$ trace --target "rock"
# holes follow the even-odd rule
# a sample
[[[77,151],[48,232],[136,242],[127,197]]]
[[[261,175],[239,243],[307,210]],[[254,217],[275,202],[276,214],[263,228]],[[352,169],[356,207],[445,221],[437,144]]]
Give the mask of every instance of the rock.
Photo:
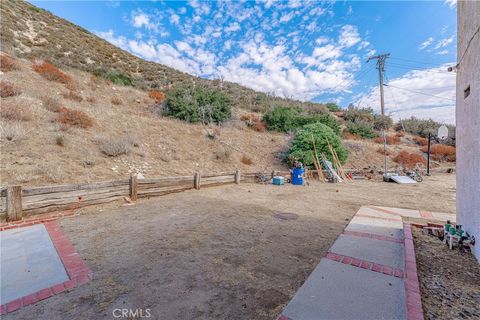
[[[137,179],[145,179],[144,175],[143,174],[139,172],[138,174],[137,172]]]

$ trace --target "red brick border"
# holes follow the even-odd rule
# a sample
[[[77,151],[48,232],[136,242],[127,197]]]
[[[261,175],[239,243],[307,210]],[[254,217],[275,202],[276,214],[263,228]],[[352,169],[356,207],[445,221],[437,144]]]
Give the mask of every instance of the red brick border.
[[[418,276],[416,265],[416,260],[413,239],[410,224],[404,223],[404,233],[405,237],[404,241],[405,259],[405,289],[408,320],[424,320]]]
[[[64,217],[68,217],[78,215],[73,210],[69,210],[71,211],[57,212],[50,214],[42,214],[31,216],[26,218],[22,218],[21,220],[3,223],[0,223],[0,231],[29,226],[57,220]]]
[[[374,206],[370,206],[366,207],[380,212],[381,212],[396,216],[403,218],[403,215],[397,212],[390,210],[389,210]]]
[[[365,217],[374,219],[390,221],[398,222],[402,222],[402,219],[398,219],[392,218],[382,217],[371,215],[359,213],[358,213],[353,216],[355,217]]]
[[[15,311],[21,308],[35,303],[65,291],[69,291],[76,287],[84,284],[91,280],[93,275],[92,272],[82,259],[64,233],[59,230],[56,221],[52,221],[44,224],[46,229],[63,264],[69,278],[70,279],[66,281],[15,300],[0,306],[0,314],[3,315],[7,313]]]
[[[332,252],[328,252],[325,258],[341,263],[358,267],[375,272],[382,273],[387,275],[394,276],[400,278],[404,278],[404,271],[398,268],[393,267],[380,264],[356,258],[338,254]]]
[[[345,230],[342,234],[352,236],[362,237],[379,240],[386,241],[387,241],[404,244],[404,239],[397,238],[389,236],[385,236],[374,234],[362,232]]]

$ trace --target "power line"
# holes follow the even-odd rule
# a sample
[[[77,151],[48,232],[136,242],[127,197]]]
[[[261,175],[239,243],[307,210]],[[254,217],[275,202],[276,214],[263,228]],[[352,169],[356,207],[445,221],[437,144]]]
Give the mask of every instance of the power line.
[[[435,70],[431,70],[435,68],[427,68],[411,66],[402,64],[394,63],[388,63],[388,66],[391,66],[397,68],[404,69],[412,71],[416,71],[418,70],[428,72],[438,73],[443,74],[455,75],[455,73],[452,73],[447,71]]]
[[[455,102],[455,100],[453,99],[441,96],[434,95],[418,91],[408,89],[395,86],[388,84],[384,84],[384,86],[392,87],[395,88],[403,90],[408,91],[419,94],[425,95],[447,100]]]
[[[429,62],[425,62],[413,60],[401,58],[395,57],[391,57],[391,59],[396,60],[404,61],[408,62],[412,62],[416,64],[423,64],[427,65],[438,66],[438,64]]]

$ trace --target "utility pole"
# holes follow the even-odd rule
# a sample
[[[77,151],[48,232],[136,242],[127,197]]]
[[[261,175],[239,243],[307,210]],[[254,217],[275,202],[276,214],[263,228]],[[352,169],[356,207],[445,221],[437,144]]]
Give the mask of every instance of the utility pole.
[[[367,64],[371,60],[377,60],[377,68],[379,71],[380,99],[381,99],[381,115],[384,116],[385,114],[384,109],[384,105],[383,74],[385,61],[389,57],[390,53],[385,54],[381,54],[376,56],[368,57]],[[391,180],[387,172],[387,149],[386,132],[387,131],[383,130],[384,148],[384,169],[383,180],[387,182]]]
[[[368,62],[371,60],[377,60],[377,68],[379,71],[379,81],[380,89],[381,109],[381,113],[382,117],[384,114],[384,102],[383,77],[384,65],[386,60],[390,55],[390,53],[386,53],[388,54],[383,54],[375,56],[369,57],[367,61]]]

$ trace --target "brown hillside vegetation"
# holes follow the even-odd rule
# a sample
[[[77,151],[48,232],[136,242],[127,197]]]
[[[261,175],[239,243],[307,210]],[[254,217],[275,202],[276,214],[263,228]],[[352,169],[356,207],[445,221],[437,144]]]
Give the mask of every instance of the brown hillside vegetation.
[[[2,18],[0,38],[2,49],[10,51],[19,57],[30,59],[45,59],[57,66],[73,68],[90,72],[108,78],[113,74],[124,76],[131,81],[134,86],[142,89],[165,90],[176,85],[196,83],[206,87],[213,87],[222,91],[230,97],[234,106],[256,111],[262,111],[278,104],[285,104],[307,108],[326,108],[321,104],[274,97],[253,90],[234,83],[217,80],[208,80],[193,76],[157,63],[146,61],[116,47],[86,30],[54,15],[47,11],[20,0],[3,0],[0,10]]]

